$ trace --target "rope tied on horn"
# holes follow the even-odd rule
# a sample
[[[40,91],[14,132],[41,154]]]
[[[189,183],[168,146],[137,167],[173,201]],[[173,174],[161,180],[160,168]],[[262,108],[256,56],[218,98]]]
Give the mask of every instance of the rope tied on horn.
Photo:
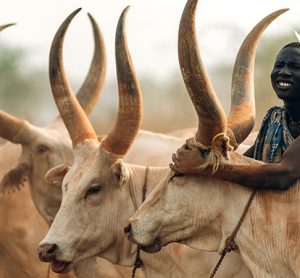
[[[204,154],[205,159],[205,163],[204,163],[196,168],[201,169],[211,168],[212,172],[213,173],[214,173],[219,169],[220,165],[224,164],[228,158],[228,154],[227,156],[228,151],[232,151],[234,148],[230,143],[230,138],[226,135],[227,134],[222,132],[214,136],[212,142],[211,146],[206,146],[199,142],[195,141],[193,143],[199,148],[200,152]]]

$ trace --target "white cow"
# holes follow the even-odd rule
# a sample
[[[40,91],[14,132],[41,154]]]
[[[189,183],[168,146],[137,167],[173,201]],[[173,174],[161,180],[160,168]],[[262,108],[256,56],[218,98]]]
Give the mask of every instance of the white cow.
[[[10,208],[10,218],[2,217],[1,224],[7,228],[1,230],[1,237],[6,243],[5,250],[10,249],[15,258],[10,257],[6,260],[3,256],[1,260],[6,266],[6,277],[15,273],[17,264],[14,259],[22,264],[21,271],[31,273],[32,277],[38,277],[38,273],[44,276],[41,270],[34,271],[35,264],[28,265],[26,260],[16,257],[22,251],[26,255],[22,258],[38,261],[35,252],[35,247],[47,230],[47,226],[35,210],[30,197],[30,193],[39,212],[50,226],[61,203],[61,186],[56,186],[55,183],[49,184],[44,179],[44,175],[50,168],[62,163],[72,164],[73,156],[71,142],[59,117],[45,127],[37,127],[0,110],[0,135],[10,141],[1,146],[0,175],[1,182],[0,189],[1,193],[14,192],[13,194],[0,194],[1,206],[0,211],[6,211]],[[171,136],[141,130],[135,143],[129,151],[125,159],[127,161],[144,165],[164,165],[170,162],[169,154],[172,149],[177,148],[184,143],[184,140]],[[94,29],[95,41],[95,52],[90,72],[84,84],[78,94],[78,98],[87,113],[91,111],[96,101],[104,80],[105,66],[105,52],[101,34],[94,20],[90,17]],[[91,261],[85,262],[84,267],[77,266],[76,273],[80,276],[86,277],[87,273],[92,273],[96,276],[101,274],[107,277],[119,277],[119,275],[110,264],[98,259],[93,268]],[[18,241],[17,237],[21,233],[25,235],[30,226],[32,231],[29,238]],[[38,268],[47,270],[47,265],[37,262]],[[17,206],[12,205],[17,202],[22,208],[22,214]],[[123,269],[118,272],[127,273],[131,271]],[[11,261],[13,270],[8,265],[7,261]],[[21,277],[19,273],[14,276]],[[30,268],[25,271],[25,266]],[[12,246],[15,242],[17,246]],[[28,186],[31,188],[29,193]],[[6,254],[3,250],[2,254]],[[32,252],[33,256],[29,256]]]
[[[13,277],[27,278],[30,277],[42,278],[47,276],[48,272],[48,266],[40,264],[33,248],[29,248],[38,242],[42,235],[37,233],[34,231],[30,232],[24,221],[25,218],[28,224],[39,223],[40,225],[40,231],[46,232],[47,228],[46,224],[37,213],[31,200],[28,188],[22,195],[26,195],[26,202],[24,202],[24,198],[19,194],[12,195],[7,197],[0,194],[0,278]],[[16,159],[20,154],[19,148],[9,147],[5,143],[0,146],[1,161],[0,159],[0,179],[4,171],[8,170],[10,165],[14,165]],[[0,31],[12,25],[14,24],[0,25]],[[28,267],[28,258],[33,262],[29,265],[32,267]],[[15,210],[19,213],[14,214]]]
[[[0,189],[1,193],[14,192],[13,194],[0,194],[1,205],[0,209],[3,213],[9,210],[9,217],[2,215],[0,223],[0,239],[2,243],[1,262],[4,266],[0,268],[5,270],[4,277],[12,276],[23,277],[19,272],[26,273],[24,277],[44,277],[48,271],[47,265],[40,263],[35,252],[37,244],[47,230],[47,226],[34,207],[35,204],[39,212],[50,226],[61,203],[61,186],[54,183],[50,184],[44,180],[44,175],[50,168],[63,163],[73,164],[73,156],[71,141],[59,117],[45,127],[38,127],[4,112],[0,110],[0,135],[10,141],[1,146],[0,175],[1,182]],[[170,162],[169,154],[172,149],[177,148],[184,143],[183,139],[145,131],[140,131],[136,142],[129,151],[126,157],[126,161],[131,161],[138,164],[157,165],[164,165]],[[95,43],[95,53],[89,74],[77,97],[87,113],[91,111],[97,99],[104,80],[105,66],[105,51],[102,37],[94,19],[90,17],[94,29]],[[123,274],[128,277],[132,269],[115,267],[101,259],[92,259],[84,262],[84,267],[76,265],[76,274],[81,277],[91,276],[119,277]],[[27,265],[27,259],[31,261],[31,265]],[[33,203],[30,197],[30,193],[33,199]],[[20,206],[14,206],[16,202]],[[19,234],[23,235],[21,240]],[[149,148],[144,148],[145,144]]]
[[[44,174],[52,167],[63,162],[72,163],[73,156],[70,139],[59,117],[46,127],[37,127],[0,110],[0,136],[14,143],[7,142],[0,147],[1,158],[0,163],[0,215],[0,278],[10,277],[27,278],[43,278],[48,276],[49,266],[41,264],[36,253],[36,246],[48,229],[59,207],[61,199],[61,188],[45,183]],[[101,33],[94,19],[90,17],[93,28],[95,40],[95,52],[88,76],[77,95],[81,105],[87,113],[91,111],[98,98],[104,80],[106,63],[105,50]],[[108,261],[98,260],[95,264],[93,276],[120,277],[124,270],[120,271]],[[75,277],[72,273],[59,275],[50,271],[49,277]],[[93,259],[85,263],[92,264]],[[14,192],[11,194],[2,194],[8,192]]]
[[[194,248],[222,253],[227,240],[232,234],[241,218],[246,205],[252,194],[252,190],[233,183],[223,181],[203,176],[177,176],[170,172],[170,177],[161,181],[138,210],[130,219],[130,224],[126,230],[130,239],[134,242],[143,245],[143,250],[154,252],[174,241],[183,243]],[[234,240],[245,263],[255,278],[288,277],[299,277],[300,269],[299,258],[300,246],[299,242],[300,228],[300,214],[298,209],[300,200],[299,179],[292,188],[284,192],[274,191],[257,191],[246,215]],[[219,139],[225,141],[226,125],[208,134],[199,133],[194,137],[197,143],[205,141],[210,150],[203,148],[201,150],[204,161],[212,156],[220,158],[219,174],[221,177],[225,170],[235,170],[235,164],[246,165],[249,171],[262,163],[235,153],[224,151],[224,147],[215,140],[210,140],[220,134]],[[215,102],[216,97],[213,89],[204,88],[199,93],[198,97],[207,100],[209,108],[203,106],[198,108],[205,117],[199,119],[199,126],[205,124],[219,127],[219,121],[226,122],[222,115],[223,111]],[[191,74],[197,80],[187,64],[181,63],[183,69],[187,75]],[[187,7],[191,8],[193,12],[197,1],[190,0]],[[219,119],[211,117],[211,108],[219,115]],[[286,175],[293,174],[294,170],[291,166],[285,173]],[[185,54],[194,61],[193,51]],[[270,175],[266,175],[266,180],[272,180],[271,173],[277,171],[270,171]],[[190,93],[191,97],[195,103],[196,92]],[[292,145],[287,151],[294,153]],[[210,160],[207,166],[212,167]]]
[[[52,75],[50,81],[57,106],[69,132],[73,144],[75,157],[72,167],[61,165],[49,171],[46,177],[49,181],[62,182],[63,197],[62,204],[46,237],[40,244],[39,251],[40,259],[60,266],[56,271],[63,272],[69,270],[75,264],[96,255],[122,265],[132,265],[135,259],[137,247],[127,241],[123,234],[122,229],[128,218],[138,207],[146,196],[151,192],[157,182],[164,177],[170,177],[170,168],[153,168],[130,165],[123,163],[121,159],[126,153],[138,132],[141,120],[141,100],[140,91],[129,55],[123,30],[124,24],[124,13],[119,22],[116,34],[116,57],[118,76],[120,101],[118,119],[113,129],[102,141],[98,142],[96,134],[85,115],[78,105],[75,98],[65,86],[64,76],[56,62],[57,54],[53,49],[50,65]],[[236,145],[244,140],[251,130],[254,123],[254,103],[252,86],[250,81],[253,76],[253,64],[256,44],[265,27],[283,11],[271,15],[260,23],[247,37],[242,46],[236,62],[234,74],[232,111],[230,117],[235,117],[247,123],[247,129],[242,130],[236,140]],[[208,275],[217,260],[218,254],[197,252],[179,245],[171,245],[154,255],[141,254],[144,263],[143,270],[148,277],[192,277],[204,275]],[[236,254],[230,254],[224,263],[221,277],[249,277],[249,271],[241,264],[240,257]],[[247,73],[244,80],[239,85],[237,78],[241,68]],[[240,106],[249,107],[246,114],[239,110]],[[68,98],[68,109],[62,108]],[[234,143],[233,133],[228,133]],[[192,42],[186,40],[187,47]],[[234,131],[237,125],[231,124]]]

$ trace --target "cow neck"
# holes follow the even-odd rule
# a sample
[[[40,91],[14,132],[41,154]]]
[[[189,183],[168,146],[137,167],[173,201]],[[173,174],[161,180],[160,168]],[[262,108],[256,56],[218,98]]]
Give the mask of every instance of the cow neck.
[[[131,165],[127,165],[129,172],[129,180],[127,186],[127,190],[132,204],[134,209],[129,217],[133,215],[137,210],[144,200],[143,197],[146,198],[150,193],[161,181],[163,179],[171,173],[171,169],[167,167],[150,167]]]
[[[223,251],[229,238],[235,238],[238,244],[241,239],[239,232],[243,226],[243,223],[247,217],[248,213],[251,208],[252,200],[255,196],[254,191],[246,187],[230,183],[228,185],[228,195],[229,197],[227,202],[228,204],[227,208],[224,211],[224,221],[221,228],[222,230],[222,237],[217,251],[220,253]]]
[[[144,265],[143,261],[140,256],[141,248],[140,244],[139,246],[138,244],[137,249],[136,257],[132,271],[132,278],[135,278],[136,270]],[[147,166],[145,170],[145,175],[144,184],[142,188],[142,203],[144,202],[146,198],[147,188],[148,175],[149,169]]]
[[[130,218],[146,198],[147,196],[154,188],[170,169],[163,167],[149,167],[132,165],[126,164],[129,174],[129,179],[126,185],[126,189],[128,196],[128,211],[129,215],[126,216]],[[139,257],[137,245],[133,243],[128,241],[128,240],[123,233],[124,240],[126,243],[127,248],[118,254],[122,257],[123,262],[127,261],[127,262],[131,261],[130,265],[132,266],[136,265],[135,269],[142,264]],[[122,265],[128,265],[128,263],[123,263],[120,261],[118,262]],[[133,278],[135,274],[135,270],[133,270],[132,276]],[[132,260],[132,256],[136,257]],[[127,258],[125,257],[127,253]]]
[[[149,177],[149,167],[130,167],[129,169],[130,175],[129,173],[130,178],[128,184],[128,193],[132,204],[134,209],[132,213],[133,214],[138,208],[146,198],[146,194],[150,192],[148,191]]]
[[[210,276],[208,277],[212,278],[215,277],[215,276],[227,253],[229,253],[232,251],[237,251],[240,249],[239,248],[235,241],[235,238],[238,232],[249,209],[253,199],[256,193],[256,190],[253,190],[242,213],[240,218],[237,224],[232,232],[228,238],[226,239],[224,248],[221,254],[220,258],[217,263]]]
[[[117,230],[117,239],[114,245],[108,250],[102,252],[100,256],[116,264],[123,266],[133,266],[136,260],[137,251],[138,251],[137,245],[129,241],[125,235],[123,231],[127,221],[131,215],[133,215],[142,202],[144,196],[146,196],[147,191],[148,179],[148,175],[149,169],[141,166],[136,166],[132,167],[131,165],[124,164],[128,171],[128,180],[122,186],[124,191],[124,195],[125,199],[120,202],[126,202],[127,209],[123,211],[122,220],[120,225]],[[112,250],[116,250],[113,253]]]
[[[195,230],[192,236],[184,241],[186,245],[193,248],[202,250],[204,251],[217,252],[221,254],[224,248],[226,240],[233,232],[240,218],[252,191],[245,187],[228,182],[199,176],[196,180],[197,187],[194,188],[199,189],[192,193],[201,196],[214,196],[214,200],[218,200],[218,207],[196,206],[191,203],[191,209],[194,215],[199,215],[201,220],[203,212],[206,214],[205,222],[199,220],[199,226],[195,227]],[[209,227],[210,231],[209,235],[202,232]],[[237,242],[239,245],[240,233],[237,234]],[[205,182],[204,189],[201,185],[201,182]],[[207,192],[207,194],[203,194],[203,192]],[[209,222],[209,226],[205,225]],[[247,220],[247,213],[245,220]]]

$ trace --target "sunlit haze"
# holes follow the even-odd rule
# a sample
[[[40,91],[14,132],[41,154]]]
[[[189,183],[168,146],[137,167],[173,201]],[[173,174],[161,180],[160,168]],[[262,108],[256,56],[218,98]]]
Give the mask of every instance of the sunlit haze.
[[[37,122],[47,122],[58,113],[50,92],[47,74],[49,49],[55,33],[62,22],[72,12],[79,7],[83,8],[72,22],[66,36],[64,48],[64,59],[66,71],[75,91],[82,82],[91,62],[93,48],[92,29],[86,13],[91,13],[98,23],[104,35],[107,53],[107,76],[101,99],[91,116],[97,122],[102,121],[100,125],[110,127],[116,114],[118,98],[117,94],[114,49],[115,31],[119,16],[125,7],[130,6],[127,16],[126,33],[132,60],[139,78],[143,92],[144,108],[143,127],[155,130],[167,130],[195,126],[197,119],[190,100],[183,84],[178,64],[177,49],[177,37],[180,18],[187,0],[134,0],[130,1],[84,0],[56,0],[46,1],[28,0],[24,1],[8,0],[1,7],[1,24],[16,22],[17,25],[1,32],[1,39],[8,47],[25,49],[28,68],[35,68],[43,73],[44,86],[35,92],[37,96],[27,100],[27,106],[23,105],[16,106],[15,103],[29,95],[21,91],[21,97],[15,92],[17,98],[8,102],[2,92],[2,107],[8,111]],[[290,10],[279,17],[265,31],[262,39],[286,36],[290,38],[297,38],[293,35],[296,28],[300,34],[300,0],[254,0],[248,1],[226,0],[199,0],[197,9],[196,20],[197,35],[201,56],[223,105],[227,112],[230,106],[230,68],[220,74],[210,74],[216,66],[225,63],[231,66],[243,39],[260,20],[269,14],[280,9],[289,8]],[[269,76],[270,68],[265,68],[261,80],[255,80],[255,86],[259,82],[260,96],[256,89],[257,103],[257,123],[259,123],[266,110],[277,101],[270,85]],[[36,101],[35,110],[31,109],[32,101]],[[269,54],[269,62],[277,52]],[[265,60],[260,62],[265,63],[268,57],[264,56]],[[13,86],[9,85],[7,90],[11,90]]]
[[[73,21],[66,38],[64,55],[66,67],[69,75],[80,78],[85,75],[92,55],[93,45],[91,28],[86,13],[91,13],[97,21],[104,35],[107,49],[108,61],[108,77],[115,77],[114,48],[114,38],[116,25],[121,12],[127,5],[131,6],[127,18],[127,33],[129,46],[134,64],[139,75],[146,74],[158,78],[162,78],[178,69],[177,48],[177,37],[178,25],[186,0],[165,0],[157,1],[149,0],[117,1],[89,0],[83,1],[75,0],[71,1],[61,0],[41,1],[33,0],[21,1],[11,0],[5,2],[1,8],[1,24],[14,22],[18,25],[0,34],[4,40],[15,46],[24,46],[29,49],[30,61],[35,65],[47,67],[49,48],[55,32],[65,17],[79,7],[83,8]],[[257,0],[245,1],[229,0],[225,1],[217,0],[205,0],[198,3],[197,16],[197,26],[198,38],[204,61],[208,66],[219,61],[219,59],[231,59],[239,46],[239,41],[234,36],[240,33],[242,39],[258,21],[268,14],[278,9],[285,8],[291,9],[270,25],[265,35],[274,35],[284,32],[291,32],[290,27],[296,24],[300,14],[300,3],[296,0],[281,1],[277,0]],[[230,44],[233,39],[238,41],[233,45]]]

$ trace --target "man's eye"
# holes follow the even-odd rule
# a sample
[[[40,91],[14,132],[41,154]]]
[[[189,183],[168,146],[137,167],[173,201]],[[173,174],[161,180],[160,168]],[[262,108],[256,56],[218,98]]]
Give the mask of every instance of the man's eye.
[[[274,65],[274,67],[280,67],[284,65],[284,63],[280,62],[276,62]]]
[[[95,185],[89,188],[87,191],[85,195],[85,198],[91,195],[97,194],[98,193],[102,190],[102,186],[98,184],[96,185]]]

